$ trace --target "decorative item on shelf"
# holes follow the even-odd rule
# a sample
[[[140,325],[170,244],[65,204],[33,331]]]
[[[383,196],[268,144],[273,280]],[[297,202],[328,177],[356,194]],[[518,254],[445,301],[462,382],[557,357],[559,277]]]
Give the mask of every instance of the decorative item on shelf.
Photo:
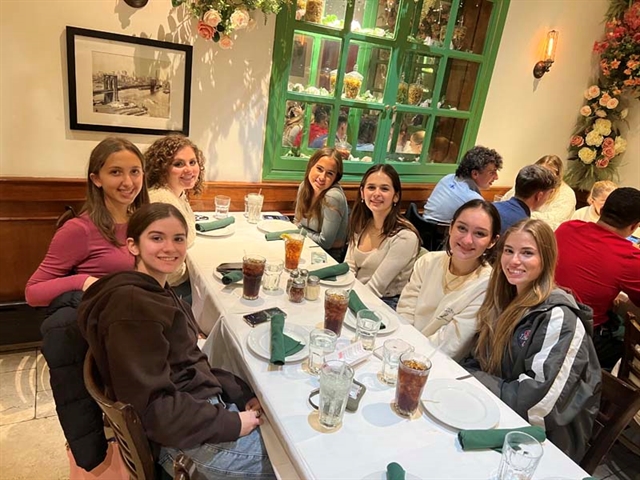
[[[318,24],[322,22],[322,18],[324,7],[324,0],[307,0],[304,18],[305,21]]]
[[[408,92],[408,85],[405,81],[404,73],[402,73],[400,81],[398,85],[397,96],[396,100],[398,104],[399,103],[403,103],[403,104],[407,102]]]
[[[332,95],[335,90],[335,87],[337,79],[337,75],[338,71],[339,70],[335,69],[330,72],[330,88],[329,90]]]
[[[358,97],[362,83],[364,77],[358,72],[357,65],[354,65],[353,70],[345,75],[344,82],[344,93],[347,98],[351,99],[355,99]]]
[[[410,84],[408,90],[408,104],[413,105],[419,105],[422,100],[422,97],[424,92],[424,88],[422,84],[422,76],[418,75],[416,79],[415,83]]]
[[[205,40],[212,40],[220,45],[224,50],[233,47],[233,40],[230,35],[240,30],[250,31],[255,28],[256,22],[251,15],[257,10],[262,11],[265,15],[278,13],[283,6],[287,4],[289,0],[198,0],[197,2],[189,0],[171,0],[173,7],[183,6],[192,17],[197,20],[197,34]]]
[[[557,30],[552,30],[548,32],[545,46],[543,59],[535,64],[533,71],[533,76],[537,79],[541,78],[545,73],[549,71],[555,60],[555,56],[558,39],[559,34]]]

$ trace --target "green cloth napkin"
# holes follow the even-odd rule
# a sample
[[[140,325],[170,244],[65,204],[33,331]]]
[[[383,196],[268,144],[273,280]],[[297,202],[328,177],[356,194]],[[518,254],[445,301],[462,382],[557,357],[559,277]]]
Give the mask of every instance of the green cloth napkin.
[[[355,317],[359,311],[363,310],[368,308],[361,300],[354,289],[349,292],[349,303],[348,307],[352,312]],[[385,322],[381,320],[379,330],[382,330],[386,328]]]
[[[529,434],[541,443],[546,439],[545,430],[538,426],[529,426],[520,428],[508,429],[469,430],[461,430],[458,434],[458,439],[464,451],[472,450],[491,449],[501,451],[506,434],[513,431],[517,431]]]
[[[334,281],[338,275],[342,275],[347,273],[349,271],[349,267],[347,263],[342,263],[335,265],[318,269],[319,270],[310,271],[309,275],[316,275],[319,279],[324,280]]]
[[[243,272],[241,271],[235,270],[227,273],[223,275],[222,280],[223,285],[227,285],[238,282],[243,279]]]
[[[283,333],[284,325],[284,315],[280,314],[276,314],[271,319],[271,349],[270,362],[275,365],[284,365],[286,357],[295,354],[304,348],[304,345],[300,342],[293,339]]]
[[[392,462],[387,465],[387,480],[405,480],[405,471],[397,462]]]
[[[300,231],[296,229],[292,230],[286,230],[277,232],[273,232],[265,233],[265,237],[266,241],[269,241],[282,240],[281,236],[284,234],[298,234]]]
[[[196,223],[195,229],[200,232],[205,232],[220,229],[232,224],[235,222],[235,218],[231,216],[224,219],[213,221]]]

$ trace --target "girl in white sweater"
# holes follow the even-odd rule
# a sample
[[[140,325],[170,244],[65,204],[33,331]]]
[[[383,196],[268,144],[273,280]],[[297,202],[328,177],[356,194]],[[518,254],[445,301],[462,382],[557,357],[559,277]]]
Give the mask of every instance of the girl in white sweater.
[[[474,199],[461,206],[453,216],[444,252],[430,252],[420,257],[416,263],[410,280],[402,292],[397,308],[398,313],[408,320],[442,351],[457,361],[468,355],[477,330],[476,315],[484,299],[491,270],[488,264],[493,254],[493,248],[497,241],[501,227],[499,213],[491,203],[480,199]]]
[[[399,176],[391,165],[379,164],[370,168],[363,177],[350,220],[346,261],[358,280],[369,287],[371,291],[391,307],[395,309],[401,291],[409,279],[420,248],[419,234],[413,226],[401,216],[400,210],[401,192],[401,184]]]

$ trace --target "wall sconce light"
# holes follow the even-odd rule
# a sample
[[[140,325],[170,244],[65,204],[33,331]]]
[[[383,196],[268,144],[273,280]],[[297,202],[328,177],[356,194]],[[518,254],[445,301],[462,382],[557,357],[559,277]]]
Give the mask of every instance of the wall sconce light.
[[[559,32],[556,30],[552,30],[548,32],[543,59],[535,64],[533,71],[533,76],[537,79],[541,78],[545,73],[549,71],[555,59],[555,55],[558,39]]]
[[[126,4],[133,8],[141,8],[145,6],[148,2],[148,0],[124,0]]]

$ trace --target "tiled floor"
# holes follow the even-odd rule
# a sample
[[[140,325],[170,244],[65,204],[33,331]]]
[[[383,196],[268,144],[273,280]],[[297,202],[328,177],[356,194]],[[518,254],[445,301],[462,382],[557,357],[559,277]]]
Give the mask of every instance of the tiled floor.
[[[38,349],[23,352],[0,354],[0,480],[69,480],[69,466],[65,448],[65,440],[57,418],[49,384],[49,372],[45,361]],[[594,476],[602,480],[640,480],[640,461],[623,446],[616,444],[604,462],[597,469]]]

